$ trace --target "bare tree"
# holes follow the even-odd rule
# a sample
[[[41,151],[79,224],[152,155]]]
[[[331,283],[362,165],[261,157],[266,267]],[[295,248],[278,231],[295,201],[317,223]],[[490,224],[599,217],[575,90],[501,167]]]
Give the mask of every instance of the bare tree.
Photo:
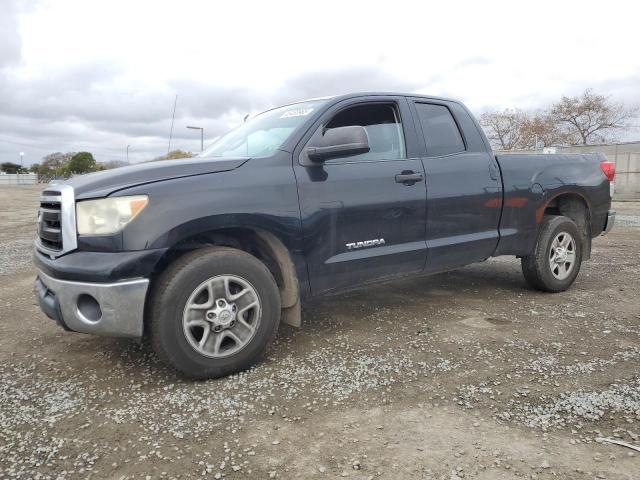
[[[68,153],[54,152],[43,157],[38,172],[41,175],[60,175],[64,173],[65,167],[70,160],[74,156],[76,152],[66,152]]]
[[[191,152],[178,149],[179,150],[174,150],[169,152],[165,155],[160,156],[153,159],[154,160],[169,160],[186,158],[190,158],[195,156],[195,154]]]
[[[502,150],[511,150],[521,148],[522,140],[522,126],[526,119],[526,115],[523,111],[515,109],[507,109],[500,112],[487,112],[481,115],[479,121],[493,146]]]
[[[626,121],[633,117],[635,110],[624,106],[623,104],[612,101],[610,96],[595,94],[591,89],[587,89],[581,95],[573,97],[563,96],[560,101],[551,106],[550,116],[557,124],[562,126],[568,135],[574,140],[570,143],[586,144],[609,140],[612,138],[612,133],[624,127]]]
[[[521,127],[520,137],[521,141],[517,148],[528,149],[537,149],[540,145],[544,146],[565,145],[571,143],[571,136],[557,124],[547,111],[539,111],[527,113]]]
[[[488,112],[480,116],[480,122],[493,146],[498,149],[505,150],[528,149],[535,149],[541,144],[545,146],[564,144],[568,143],[568,136],[554,121],[547,112],[543,111],[530,112],[519,110],[508,109],[501,112]]]

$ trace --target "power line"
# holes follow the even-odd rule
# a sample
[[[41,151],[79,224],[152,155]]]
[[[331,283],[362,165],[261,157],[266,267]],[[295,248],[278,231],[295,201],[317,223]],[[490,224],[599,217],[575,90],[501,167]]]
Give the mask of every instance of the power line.
[[[3,142],[12,144],[31,148],[45,151],[50,150],[45,148],[39,147],[29,144],[18,142],[13,141],[0,138],[0,142]]]
[[[103,152],[107,154],[112,154],[120,149],[114,147],[112,148],[108,147],[100,148],[96,148],[92,146],[83,145],[79,145],[72,142],[56,141],[57,144],[61,144],[72,145],[76,149],[83,149],[90,150],[93,152]],[[8,143],[33,149],[52,152],[51,151],[56,150],[51,147],[40,147],[33,144],[29,144],[21,142],[0,138],[0,142]]]
[[[71,150],[76,151],[84,150],[96,154],[108,156],[119,156],[121,149],[116,147],[97,147],[86,145],[79,145],[72,142],[60,141],[56,141],[57,145],[63,144],[68,146]],[[53,153],[60,150],[53,147],[42,147],[32,144],[10,140],[0,137],[0,144],[6,143],[23,147],[44,152]],[[129,156],[136,158],[147,158],[148,155],[141,153],[131,155]]]

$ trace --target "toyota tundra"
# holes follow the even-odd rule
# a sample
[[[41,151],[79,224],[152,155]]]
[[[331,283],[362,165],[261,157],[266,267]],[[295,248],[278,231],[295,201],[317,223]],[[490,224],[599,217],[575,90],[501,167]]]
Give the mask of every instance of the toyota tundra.
[[[149,340],[158,357],[188,377],[203,379],[230,374],[254,365],[276,334],[280,322],[301,326],[301,305],[309,298],[411,274],[434,274],[502,255],[519,257],[526,282],[534,289],[558,293],[572,286],[582,262],[590,257],[592,240],[612,228],[616,214],[610,209],[615,165],[598,154],[495,154],[479,125],[464,105],[454,100],[410,94],[365,93],[310,100],[274,108],[253,117],[213,143],[196,158],[145,163],[76,177],[47,186],[41,195],[34,258],[38,272],[34,289],[42,311],[68,331]]]

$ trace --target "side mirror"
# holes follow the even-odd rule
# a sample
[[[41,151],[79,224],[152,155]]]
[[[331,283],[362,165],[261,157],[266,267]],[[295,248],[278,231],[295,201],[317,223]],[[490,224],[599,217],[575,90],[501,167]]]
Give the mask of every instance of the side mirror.
[[[347,126],[328,129],[324,134],[316,146],[308,147],[306,151],[308,157],[311,161],[319,163],[330,159],[351,156],[369,152],[370,149],[366,130],[361,126]]]

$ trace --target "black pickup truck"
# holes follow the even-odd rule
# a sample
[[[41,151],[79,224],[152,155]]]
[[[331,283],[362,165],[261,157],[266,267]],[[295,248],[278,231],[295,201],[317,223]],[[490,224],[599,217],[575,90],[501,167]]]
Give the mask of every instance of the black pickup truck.
[[[433,274],[505,254],[520,257],[525,280],[531,287],[548,292],[562,292],[574,282],[583,260],[589,259],[592,239],[613,227],[616,212],[610,211],[615,166],[600,155],[495,155],[477,122],[459,101],[425,96],[368,92],[306,101],[268,110],[221,137],[197,158],[152,162],[78,177],[48,186],[42,194],[33,259],[39,273],[34,287],[42,310],[65,329],[77,332],[138,338],[148,337],[160,358],[187,376],[206,379],[238,371],[254,364],[276,333],[280,321],[299,327],[302,303],[308,298],[410,274]]]

